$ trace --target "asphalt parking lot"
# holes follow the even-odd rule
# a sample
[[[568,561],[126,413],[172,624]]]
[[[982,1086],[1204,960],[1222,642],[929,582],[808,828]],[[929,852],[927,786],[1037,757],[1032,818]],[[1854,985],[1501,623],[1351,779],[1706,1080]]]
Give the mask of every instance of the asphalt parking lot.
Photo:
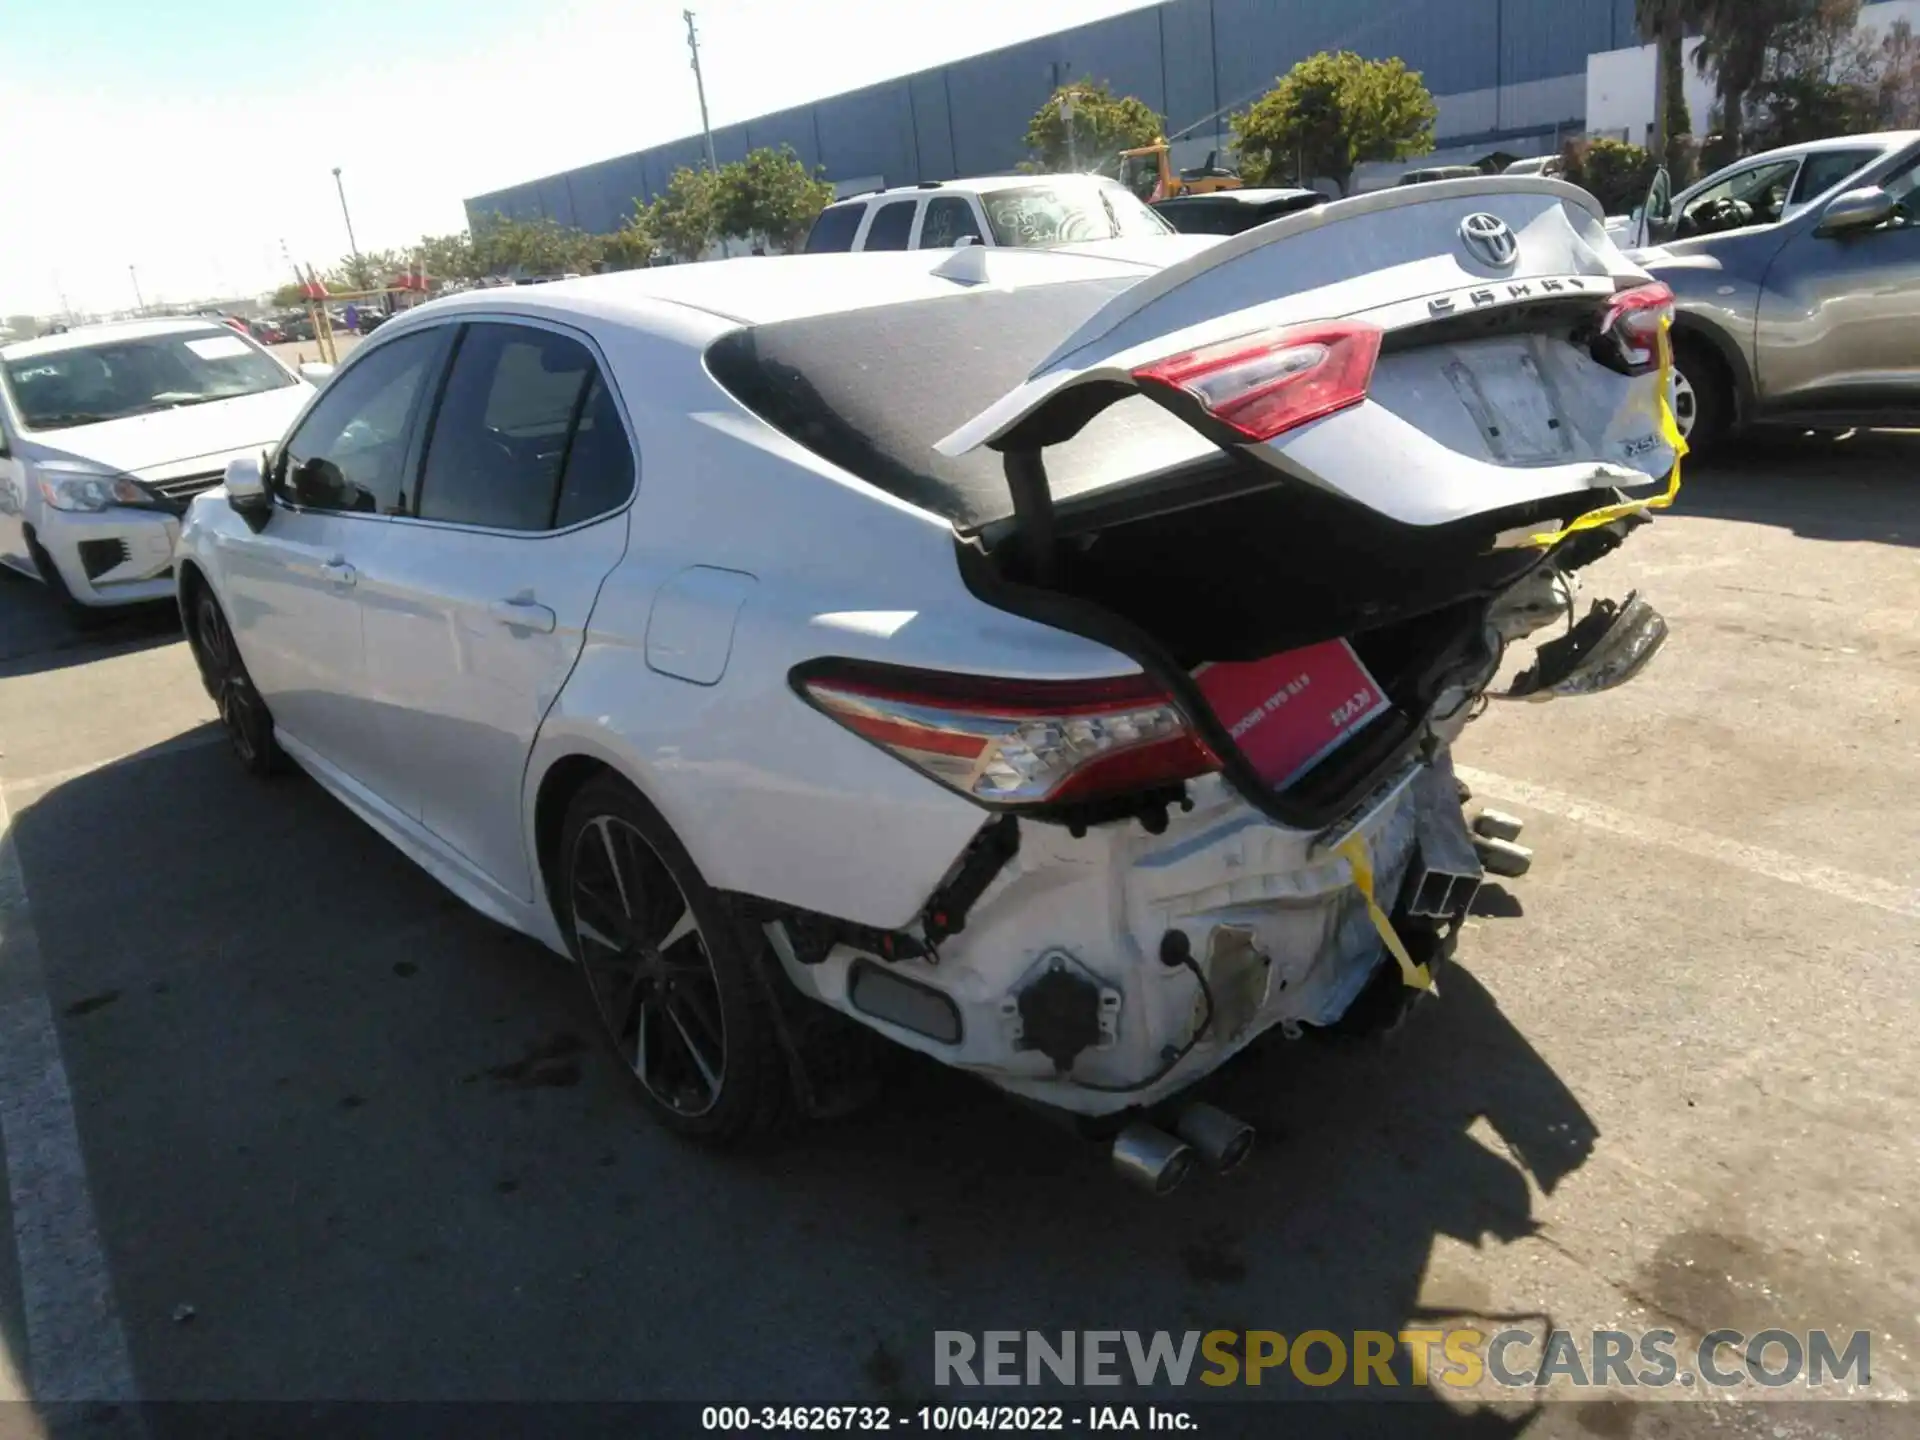
[[[468,912],[303,777],[251,782],[226,753],[176,627],[164,612],[77,635],[29,582],[0,573],[0,781],[15,854],[0,861],[0,1045],[50,1014],[85,1176],[65,1164],[46,1070],[0,1060],[23,1093],[0,1096],[10,1184],[1,1191],[0,1393],[80,1398],[131,1385],[146,1399],[729,1399],[916,1404],[932,1397],[936,1329],[1381,1329],[1479,1324],[1872,1331],[1872,1395],[1920,1391],[1920,986],[1920,435],[1756,446],[1690,476],[1679,507],[1595,574],[1632,577],[1674,624],[1668,649],[1635,685],[1591,700],[1493,708],[1458,750],[1477,798],[1525,817],[1533,873],[1489,889],[1434,1002],[1387,1043],[1353,1048],[1271,1037],[1212,1087],[1262,1132],[1250,1165],[1153,1202],[1119,1186],[1101,1157],[958,1075],[908,1063],[873,1111],[725,1158],[679,1146],[651,1127],[593,1036],[587,998],[563,963]],[[1629,1436],[1710,1428],[1700,1406],[1626,1412],[1591,1394],[1543,1404],[1475,1392],[1406,1417],[1405,1433]],[[1822,1433],[1761,1410],[1711,1425],[1760,1434]],[[49,1282],[53,1261],[77,1263],[84,1293]],[[86,1297],[109,1298],[118,1328],[92,1323]],[[1905,1425],[1864,1406],[1844,1429]]]

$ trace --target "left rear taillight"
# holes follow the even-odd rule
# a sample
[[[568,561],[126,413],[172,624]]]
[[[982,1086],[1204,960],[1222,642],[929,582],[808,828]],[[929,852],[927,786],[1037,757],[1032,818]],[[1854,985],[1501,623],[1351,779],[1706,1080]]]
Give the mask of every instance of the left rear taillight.
[[[800,693],[825,714],[892,755],[971,799],[993,805],[1057,805],[1162,788],[1219,769],[1219,760],[1190,730],[1169,694],[1143,674],[1098,680],[1034,681],[904,669],[864,662],[834,661],[802,666],[793,679]]]
[[[1594,359],[1629,376],[1649,373],[1658,366],[1661,324],[1673,318],[1675,297],[1667,284],[1655,282],[1616,292],[1602,312],[1593,346]]]
[[[1208,415],[1250,440],[1262,441],[1357,404],[1365,398],[1381,346],[1382,332],[1376,325],[1358,321],[1337,321],[1264,331],[1182,353],[1134,370],[1134,379],[1145,387],[1161,386],[1181,393]]]

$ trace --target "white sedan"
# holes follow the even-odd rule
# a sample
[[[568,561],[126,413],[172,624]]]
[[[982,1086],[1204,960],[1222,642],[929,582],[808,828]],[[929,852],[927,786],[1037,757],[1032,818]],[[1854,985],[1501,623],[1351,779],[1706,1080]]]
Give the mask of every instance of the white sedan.
[[[44,582],[78,613],[173,596],[173,551],[181,518],[194,494],[219,483],[229,458],[275,443],[314,390],[312,385],[229,325],[197,318],[104,324],[0,347],[0,562]]]
[[[729,1140],[765,1121],[793,1093],[823,1109],[854,1023],[1107,1132],[1127,1173],[1164,1190],[1199,1156],[1221,1166],[1244,1154],[1249,1131],[1181,1093],[1263,1032],[1394,1016],[1430,979],[1481,875],[1447,756],[1512,639],[1569,621],[1575,569],[1620,544],[1635,517],[1558,528],[1650,486],[1673,465],[1656,410],[1665,295],[1606,242],[1590,196],[1546,179],[1483,179],[1388,191],[1288,217],[1209,247],[960,251],[739,260],[448,297],[393,320],[351,358],[268,458],[241,461],[191,508],[180,542],[180,599],[200,668],[246,765],[265,773],[289,757],[468,903],[578,962],[606,1031],[656,1115],[680,1133]],[[1638,672],[1666,632],[1655,612],[1603,603],[1519,683],[1533,699],[1603,689]]]

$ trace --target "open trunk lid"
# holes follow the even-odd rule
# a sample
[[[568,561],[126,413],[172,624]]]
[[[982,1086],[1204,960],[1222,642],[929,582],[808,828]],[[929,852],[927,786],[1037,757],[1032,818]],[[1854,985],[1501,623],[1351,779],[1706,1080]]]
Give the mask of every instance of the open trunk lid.
[[[1143,370],[1177,356],[1204,353],[1242,337],[1339,320],[1379,330],[1379,353],[1360,403],[1256,443],[1225,437],[1278,471],[1368,507],[1404,525],[1429,526],[1595,488],[1645,486],[1666,473],[1675,457],[1661,437],[1654,374],[1616,374],[1573,344],[1619,291],[1651,283],[1606,237],[1599,208],[1587,193],[1558,181],[1529,177],[1488,177],[1382,192],[1283,217],[1187,257],[1118,292],[1067,336],[1017,385],[937,443],[940,454],[956,458],[986,448],[1014,455],[1071,443],[1111,407],[1134,411]]]

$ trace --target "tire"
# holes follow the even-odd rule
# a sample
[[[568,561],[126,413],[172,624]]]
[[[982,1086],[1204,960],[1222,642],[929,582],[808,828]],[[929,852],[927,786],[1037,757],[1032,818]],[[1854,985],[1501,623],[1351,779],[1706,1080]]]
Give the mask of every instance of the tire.
[[[751,928],[741,924],[705,881],[669,826],[637,792],[618,777],[607,775],[592,780],[572,799],[562,828],[554,909],[570,951],[579,964],[604,1035],[657,1121],[678,1136],[717,1147],[733,1145],[771,1126],[784,1107],[791,1086]]]
[[[1675,341],[1675,417],[1691,454],[1706,455],[1723,443],[1733,423],[1734,399],[1724,364],[1700,340],[1684,337]]]
[[[286,771],[289,761],[275,739],[271,713],[252,683],[235,639],[213,592],[204,583],[197,585],[191,606],[192,644],[210,695],[214,700],[235,755],[249,773],[263,777]]]

